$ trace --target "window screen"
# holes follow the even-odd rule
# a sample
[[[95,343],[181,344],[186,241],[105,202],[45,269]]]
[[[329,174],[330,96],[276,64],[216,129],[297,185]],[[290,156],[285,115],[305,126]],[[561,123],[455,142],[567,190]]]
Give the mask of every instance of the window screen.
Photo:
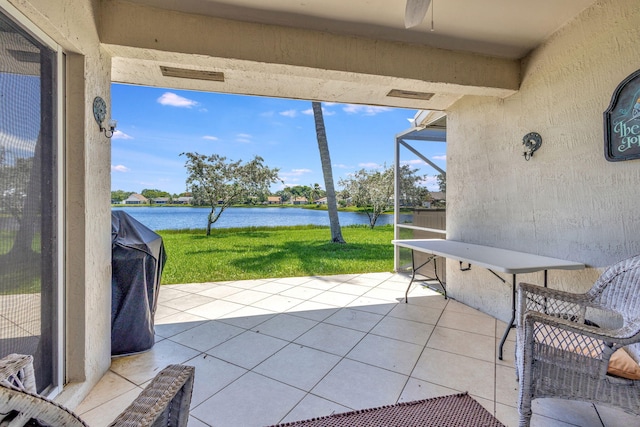
[[[55,109],[56,53],[38,41],[0,11],[0,357],[13,353],[30,354],[34,356],[38,391],[42,392],[58,382],[55,376],[56,359],[55,343],[57,315],[56,214],[56,113]]]

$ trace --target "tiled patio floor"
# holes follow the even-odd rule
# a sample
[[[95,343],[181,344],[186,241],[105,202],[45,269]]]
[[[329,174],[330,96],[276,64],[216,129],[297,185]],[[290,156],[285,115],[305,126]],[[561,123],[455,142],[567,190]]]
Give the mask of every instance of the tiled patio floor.
[[[491,317],[421,286],[414,286],[408,305],[402,299],[408,279],[404,276],[387,273],[291,278],[162,286],[156,320],[157,342],[152,350],[143,354],[114,359],[110,370],[76,411],[93,427],[105,426],[134,399],[149,380],[168,363],[182,363],[196,366],[196,377],[189,426],[242,427],[261,426],[359,409],[467,391],[507,426],[517,426],[517,385],[513,363],[514,342],[507,341],[504,361],[497,360],[497,345],[506,325]],[[576,402],[541,400],[534,403],[534,426],[621,426],[640,425],[640,419],[612,409]]]

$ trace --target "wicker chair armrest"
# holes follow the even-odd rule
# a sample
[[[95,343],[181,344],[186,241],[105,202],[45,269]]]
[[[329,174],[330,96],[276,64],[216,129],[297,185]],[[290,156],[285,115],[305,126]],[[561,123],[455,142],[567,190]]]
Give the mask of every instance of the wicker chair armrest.
[[[521,318],[527,313],[532,311],[564,318],[575,322],[584,323],[584,317],[587,307],[597,307],[591,303],[591,298],[586,294],[578,294],[544,287],[537,285],[526,283],[519,283],[518,288],[518,303],[519,313]]]
[[[36,394],[36,382],[33,364],[33,357],[30,355],[10,354],[0,360],[0,385],[16,388],[29,393]]]
[[[191,366],[179,365],[169,365],[159,373],[126,410],[121,413],[109,427],[121,426],[132,427],[159,426],[174,427],[183,427],[187,425],[195,372],[195,368]]]
[[[571,320],[541,313],[530,312],[524,317],[534,319],[535,322],[548,324],[548,325],[561,328],[570,332],[584,335],[597,340],[612,344],[614,349],[628,345],[635,344],[640,342],[640,335],[635,327],[626,324],[619,328],[608,328],[576,322]]]
[[[619,336],[620,329],[608,329],[573,321],[572,320],[537,312],[527,312],[524,317],[526,327],[530,327],[534,323],[545,325],[563,330],[573,334],[582,335],[589,338],[607,343],[615,343],[628,337]]]
[[[539,285],[522,282],[518,284],[518,291],[524,293],[531,297],[535,296],[545,298],[551,298],[568,303],[586,306],[591,306],[591,297],[586,293],[573,293],[556,289],[545,287]]]
[[[0,385],[0,425],[24,425],[31,421],[38,421],[34,425],[57,427],[59,426],[72,427],[89,427],[78,416],[71,411],[57,403],[37,394],[27,392],[19,387]]]
[[[592,326],[557,317],[534,312],[524,315],[524,328],[522,350],[530,355],[518,354],[525,360],[541,359],[560,367],[568,374],[574,372],[589,375],[595,378],[603,378],[607,373],[609,359],[615,350],[620,347],[607,333],[608,331]]]
[[[533,328],[535,324],[547,326],[563,332],[554,332],[555,338],[562,338],[566,341],[569,337],[573,341],[569,348],[565,345],[563,349],[574,352],[579,349],[586,356],[594,358],[602,358],[606,363],[614,351],[621,347],[640,342],[640,336],[634,330],[624,326],[620,328],[611,329],[579,323],[569,320],[539,313],[532,312],[525,315],[525,321],[526,328]],[[536,341],[541,342],[540,335],[534,331],[532,336]],[[556,339],[552,338],[551,341],[555,341],[551,345],[562,348],[563,346],[557,344]],[[537,327],[538,332],[541,330],[539,325]],[[545,344],[549,345],[549,338]]]

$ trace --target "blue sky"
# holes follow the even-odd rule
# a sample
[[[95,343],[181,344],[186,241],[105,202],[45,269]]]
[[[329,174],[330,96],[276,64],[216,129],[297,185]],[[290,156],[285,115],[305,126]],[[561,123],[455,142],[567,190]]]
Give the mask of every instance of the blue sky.
[[[208,155],[216,153],[232,160],[248,161],[256,155],[262,156],[269,167],[281,169],[279,174],[287,186],[319,184],[324,187],[313,116],[310,101],[247,96],[112,84],[112,117],[119,122],[112,140],[111,189],[139,192],[146,188],[163,190],[175,195],[185,191],[185,157],[179,154],[183,152],[195,152]],[[323,103],[324,117],[335,182],[362,168],[372,169],[394,164],[394,136],[410,127],[409,119],[415,115],[415,110],[345,104]],[[422,153],[445,170],[445,143],[416,143]],[[409,151],[403,151],[402,160],[420,168],[421,173],[434,177],[438,172],[416,159]],[[431,177],[426,184],[429,189],[438,191]],[[278,183],[272,188],[275,192],[284,186]]]

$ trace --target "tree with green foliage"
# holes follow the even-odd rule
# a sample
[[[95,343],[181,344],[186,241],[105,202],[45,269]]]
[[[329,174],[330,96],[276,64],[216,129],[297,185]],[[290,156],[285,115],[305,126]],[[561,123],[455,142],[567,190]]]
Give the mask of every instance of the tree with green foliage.
[[[22,220],[24,207],[29,187],[31,173],[33,162],[33,158],[17,158],[12,161],[9,160],[4,147],[0,146],[0,212],[8,213],[20,224]]]
[[[291,199],[292,195],[289,187],[285,187],[285,188],[276,192],[275,195],[280,197],[282,203],[286,203],[287,202]]]
[[[441,192],[446,193],[446,175],[441,173],[436,176],[438,185]]]
[[[321,104],[320,102],[312,102],[312,109],[313,109],[317,140],[318,144],[327,198],[327,205],[330,223],[331,237],[332,242],[339,243],[346,243],[342,235],[338,214],[335,188],[333,179],[331,162]]]
[[[164,197],[171,198],[171,194],[168,192],[156,189],[143,189],[141,193],[140,194],[150,200],[151,203],[153,199]]]
[[[42,160],[42,140],[39,135],[34,148],[33,157],[11,156],[4,147],[0,155],[0,199],[0,210],[10,213],[19,225],[14,236],[14,242],[9,253],[3,254],[4,262],[14,262],[9,260],[18,260],[15,262],[24,262],[35,252],[33,243],[36,236],[36,230],[40,229],[41,218],[40,213],[42,208],[43,196],[41,192],[42,177],[40,167],[36,167]]]
[[[288,187],[289,190],[293,198],[294,197],[303,197],[307,199],[308,200],[310,200],[312,189],[311,187],[304,185],[297,185],[292,187]]]
[[[403,207],[410,207],[421,206],[424,201],[428,200],[430,194],[426,187],[420,185],[426,182],[427,175],[417,175],[418,169],[413,169],[408,165],[402,165],[399,170],[399,179],[400,193],[398,196],[399,204]]]
[[[323,197],[327,194],[326,193],[320,186],[320,184],[316,183],[312,185],[311,189],[309,193],[310,197],[309,198],[309,202],[314,202]]]
[[[112,202],[119,203],[127,199],[130,195],[134,193],[135,192],[129,192],[121,190],[114,190],[116,191],[111,191],[111,198]]]
[[[339,184],[343,189],[343,198],[351,198],[351,203],[360,208],[364,208],[365,212],[369,218],[370,228],[374,228],[379,216],[392,207],[394,203],[394,168],[390,167],[379,170],[375,169],[371,170],[360,169],[348,178],[340,180]],[[428,194],[428,190],[419,185],[425,178],[417,175],[417,169],[411,169],[407,164],[400,167],[400,190],[399,199],[401,206],[419,206]]]
[[[339,185],[343,188],[343,197],[351,199],[351,203],[360,208],[364,208],[369,220],[370,228],[374,228],[376,221],[380,215],[393,206],[394,184],[394,173],[393,168],[386,168],[383,170],[369,170],[361,169],[349,177],[339,181]]]
[[[181,153],[188,158],[185,165],[187,169],[186,184],[195,199],[211,207],[207,220],[206,236],[211,235],[211,227],[219,218],[226,208],[235,203],[246,201],[250,197],[259,197],[269,193],[270,185],[280,180],[278,176],[279,169],[266,166],[263,158],[256,156],[249,162],[242,164],[241,160],[235,162],[216,154],[208,156],[195,153]]]

